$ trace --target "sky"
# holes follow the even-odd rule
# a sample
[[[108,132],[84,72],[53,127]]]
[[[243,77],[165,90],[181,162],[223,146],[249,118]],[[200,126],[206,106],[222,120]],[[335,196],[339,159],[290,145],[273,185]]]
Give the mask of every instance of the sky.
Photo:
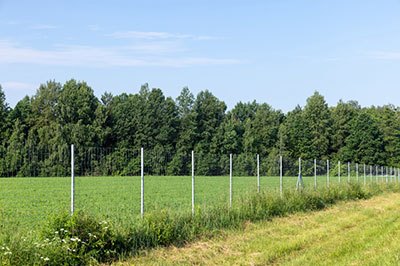
[[[214,0],[112,1],[90,0],[48,1],[0,0],[0,83],[6,95],[7,102],[12,107],[26,95],[33,96],[40,84],[53,80],[63,83],[72,78],[87,82],[99,98],[106,91],[116,95],[123,93],[137,93],[142,84],[148,83],[151,88],[161,88],[166,96],[176,98],[186,85],[195,95],[202,90],[208,89],[231,109],[238,101],[246,102],[255,100],[286,112],[298,105],[304,106],[307,98],[318,90],[332,107],[340,100],[356,100],[363,106],[391,104],[400,106],[400,0],[369,1],[347,0],[326,1],[310,0],[295,1],[283,0]]]

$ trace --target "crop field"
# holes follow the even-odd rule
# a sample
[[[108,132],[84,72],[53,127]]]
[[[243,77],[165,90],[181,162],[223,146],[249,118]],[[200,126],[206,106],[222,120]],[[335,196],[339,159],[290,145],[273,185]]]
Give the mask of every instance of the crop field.
[[[40,226],[52,215],[70,211],[70,197],[71,185],[69,177],[41,178],[0,178],[0,213],[1,217],[0,226],[9,230],[33,230]],[[102,219],[110,220],[116,223],[125,223],[134,218],[138,217],[140,213],[140,177],[117,176],[107,177],[76,177],[75,184],[75,211],[83,210]],[[191,212],[191,176],[145,176],[145,212],[160,211],[166,209],[179,212]],[[195,194],[196,208],[203,208],[229,203],[229,176],[200,176],[195,178]],[[247,193],[254,193],[257,189],[257,177],[233,177],[233,204]],[[260,177],[260,190],[279,194],[279,177]],[[295,190],[297,177],[283,177],[283,190]],[[303,177],[305,189],[314,189],[314,177]],[[327,176],[318,176],[317,181],[318,187],[327,186]],[[330,177],[330,184],[338,183],[338,176]],[[367,177],[367,182],[371,182],[374,178]],[[347,182],[346,177],[342,177],[342,182]],[[351,181],[356,182],[356,177],[351,177]],[[359,177],[359,182],[363,182],[363,177]]]

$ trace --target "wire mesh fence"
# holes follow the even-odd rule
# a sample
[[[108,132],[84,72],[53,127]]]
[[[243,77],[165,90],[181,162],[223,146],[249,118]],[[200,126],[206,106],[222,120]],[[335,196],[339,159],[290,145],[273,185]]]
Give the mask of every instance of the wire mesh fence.
[[[144,150],[142,158],[140,149],[127,149],[92,147],[74,147],[74,157],[69,146],[48,146],[29,149],[0,149],[0,200],[1,226],[11,226],[31,228],[38,225],[51,215],[70,211],[73,197],[74,210],[81,210],[120,223],[128,221],[130,217],[136,217],[141,213],[167,209],[179,212],[185,212],[199,208],[215,207],[222,204],[231,206],[248,194],[260,192],[281,194],[285,190],[315,189],[353,182],[358,182],[362,184],[377,182],[387,183],[399,181],[400,173],[397,168],[359,163],[312,159],[296,159],[270,155],[263,157],[256,154],[207,154],[188,151],[173,152],[164,150],[160,147],[149,151]],[[70,167],[73,158],[75,167]],[[71,172],[75,178],[72,182]]]

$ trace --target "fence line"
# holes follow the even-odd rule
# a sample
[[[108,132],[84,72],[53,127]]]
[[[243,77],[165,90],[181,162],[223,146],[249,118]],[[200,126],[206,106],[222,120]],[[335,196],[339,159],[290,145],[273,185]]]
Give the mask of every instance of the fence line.
[[[140,214],[143,218],[145,212],[144,205],[145,192],[144,189],[145,179],[144,170],[145,166],[144,153],[144,149],[140,148],[140,166],[141,186],[140,209]],[[74,146],[72,143],[71,148],[71,216],[74,212],[75,179],[75,172],[74,174],[75,164]],[[195,211],[195,152],[191,150],[191,163],[192,185],[191,209],[193,216]],[[229,207],[232,207],[233,197],[233,154],[229,154]],[[302,172],[302,159],[298,158],[298,175],[296,185],[296,191],[305,188]],[[386,166],[386,183],[393,183],[393,176],[396,176],[396,168]],[[256,156],[256,164],[257,192],[260,192],[260,162],[259,153]],[[282,197],[283,191],[283,158],[281,155],[279,159],[280,179],[280,194]],[[330,186],[330,161],[326,159],[326,183],[328,189]],[[317,160],[314,158],[313,170],[314,168],[314,189],[317,190]],[[347,182],[351,183],[351,162],[347,162]],[[338,162],[337,174],[339,185],[341,181],[341,162],[339,160]],[[359,182],[359,164],[355,163],[355,169],[356,181]],[[379,168],[376,164],[375,171],[376,182],[378,182],[378,170]],[[363,184],[366,185],[366,166],[364,163],[364,180]],[[370,166],[370,180],[372,183],[373,167]],[[400,172],[397,168],[398,177],[400,180]],[[382,171],[381,173],[383,178],[383,166],[381,166]]]
[[[196,207],[209,202],[207,198],[200,196],[209,190],[213,185],[222,187],[225,192],[213,191],[225,196],[224,202],[232,208],[236,201],[243,192],[253,191],[259,193],[263,190],[274,188],[279,192],[280,196],[284,197],[284,189],[300,190],[306,188],[317,189],[324,186],[329,188],[336,183],[340,185],[343,177],[347,176],[347,183],[356,182],[365,185],[369,182],[396,183],[400,182],[400,170],[392,166],[367,165],[356,162],[344,162],[333,160],[302,159],[295,160],[278,156],[268,156],[262,159],[260,154],[231,154],[218,156],[192,152],[190,157],[183,153],[178,156],[171,156],[161,148],[157,151],[146,151],[142,148],[137,150],[84,147],[78,147],[71,145],[67,154],[64,147],[42,147],[25,154],[18,152],[20,161],[0,158],[3,171],[8,166],[14,167],[5,175],[20,176],[26,174],[47,176],[53,173],[61,173],[61,176],[67,176],[70,170],[70,202],[69,210],[72,215],[83,204],[94,203],[83,200],[86,195],[90,193],[81,189],[86,176],[140,176],[140,193],[136,193],[137,189],[131,190],[129,196],[126,196],[137,211],[139,204],[134,203],[140,201],[140,216],[144,216],[146,212],[152,209],[152,198],[148,197],[155,191],[149,190],[146,179],[151,176],[168,175],[172,173],[177,173],[188,177],[180,189],[186,193],[180,202],[185,202],[185,208],[195,214]],[[215,173],[225,178],[218,184],[210,179],[210,183],[201,188],[201,179],[196,177]],[[163,195],[160,189],[156,191],[161,199],[171,197],[168,191]],[[110,178],[103,183],[108,186],[112,179]],[[240,184],[244,179],[248,183],[244,185]],[[261,179],[262,175],[269,179]],[[226,188],[229,184],[229,194]],[[191,187],[191,196],[188,195]],[[45,170],[48,165],[50,170]],[[271,182],[267,186],[266,181]],[[241,176],[245,179],[236,178]],[[0,201],[2,196],[0,192]]]

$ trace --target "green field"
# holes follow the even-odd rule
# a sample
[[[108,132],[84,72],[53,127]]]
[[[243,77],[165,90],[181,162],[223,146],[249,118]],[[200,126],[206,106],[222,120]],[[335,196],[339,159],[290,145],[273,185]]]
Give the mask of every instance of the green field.
[[[16,230],[34,230],[48,220],[49,216],[70,210],[70,177],[59,178],[0,178],[0,212],[1,218],[0,225],[5,231]],[[75,188],[75,209],[84,211],[104,219],[110,220],[116,223],[125,223],[140,214],[140,177],[114,176],[110,177],[76,177]],[[191,176],[145,176],[145,211],[159,211],[163,209],[170,209],[174,211],[187,212],[191,211]],[[195,178],[195,193],[196,207],[201,208],[229,203],[229,176],[210,177],[200,176]],[[257,177],[233,177],[233,204],[247,193],[257,192]],[[260,189],[272,193],[279,193],[279,177],[260,177]],[[285,190],[295,190],[297,177],[283,177],[283,186]],[[306,188],[313,189],[314,177],[302,177]],[[327,186],[327,176],[317,176],[318,187]],[[330,177],[331,184],[338,183],[338,177]],[[368,175],[367,182],[376,182],[375,176],[371,179]],[[357,182],[356,177],[351,177],[351,182]],[[346,182],[348,177],[342,177],[342,182]],[[363,177],[359,177],[359,182],[363,183]]]
[[[281,218],[254,223],[248,223],[243,230],[231,230],[211,239],[203,239],[183,247],[169,247],[145,252],[129,260],[115,264],[120,265],[400,265],[400,225],[399,221],[400,193],[387,193],[367,200],[347,202],[343,202],[326,210],[312,213],[300,213]]]

